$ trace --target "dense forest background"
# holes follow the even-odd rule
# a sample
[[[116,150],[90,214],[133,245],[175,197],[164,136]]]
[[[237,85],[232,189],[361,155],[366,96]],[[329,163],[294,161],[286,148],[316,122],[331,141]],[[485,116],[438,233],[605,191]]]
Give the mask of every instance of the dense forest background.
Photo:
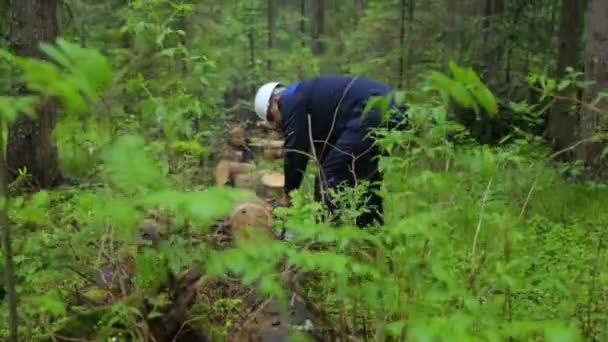
[[[254,334],[269,342],[277,326],[261,319],[251,323],[263,298],[278,298],[284,309],[297,297],[307,304],[307,324],[286,324],[295,335],[320,335],[322,340],[545,340],[558,341],[608,339],[608,272],[606,265],[605,115],[608,111],[608,3],[604,0],[222,0],[0,0],[0,119],[2,126],[0,169],[0,220],[3,248],[0,336],[15,340],[107,340],[111,339],[171,341],[186,325],[213,340],[250,340]],[[292,240],[237,241],[225,249],[215,247],[213,228],[247,193],[235,188],[214,186],[214,167],[225,155],[228,134],[236,127],[244,128],[248,140],[273,135],[255,125],[252,102],[257,87],[270,80],[288,82],[327,73],[371,76],[389,84],[406,96],[413,124],[407,131],[379,131],[388,219],[384,228],[362,231],[348,224],[358,209],[350,202],[358,190],[344,191],[344,227],[332,227],[313,218],[323,210],[312,202],[307,187],[295,195],[293,207],[278,209],[273,220],[275,229],[287,227],[295,234]],[[162,243],[154,249],[136,249],[139,222],[147,219],[162,227]],[[129,290],[93,278],[130,261]],[[255,159],[256,168],[281,171],[281,160]],[[179,277],[194,265],[198,274],[196,286]],[[259,297],[254,305],[249,297],[254,291]]]

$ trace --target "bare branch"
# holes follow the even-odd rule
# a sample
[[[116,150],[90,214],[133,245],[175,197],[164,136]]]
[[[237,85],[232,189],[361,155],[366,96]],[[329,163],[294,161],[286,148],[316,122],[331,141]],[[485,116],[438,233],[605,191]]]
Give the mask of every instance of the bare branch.
[[[473,264],[475,255],[476,253],[476,247],[482,224],[484,212],[485,212],[485,207],[490,190],[493,181],[493,177],[492,176],[488,182],[488,183],[485,191],[483,197],[480,210],[479,218],[474,237],[473,242],[471,256],[471,264]]]
[[[538,175],[539,174],[535,175],[534,181],[528,193],[525,201],[520,212],[520,213],[519,217],[522,218],[524,214],[530,199],[532,194],[535,189],[537,182]]]
[[[347,86],[343,92],[343,93],[337,105],[333,115],[332,122],[330,129],[324,142],[323,148],[320,155],[324,155],[326,145],[327,145],[335,127],[336,118],[342,102],[344,98],[358,77],[354,77]]]
[[[578,141],[577,143],[576,143],[570,146],[556,152],[551,155],[550,155],[549,159],[553,159],[562,154],[575,149],[576,148],[580,145],[586,143],[590,142],[594,139],[592,138],[589,138]]]

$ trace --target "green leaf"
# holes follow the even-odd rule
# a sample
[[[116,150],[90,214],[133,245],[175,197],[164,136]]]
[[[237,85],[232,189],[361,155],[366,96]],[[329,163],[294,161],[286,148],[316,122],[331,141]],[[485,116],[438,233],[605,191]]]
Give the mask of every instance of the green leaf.
[[[364,109],[362,118],[364,118],[369,112],[377,110],[383,117],[386,113],[388,108],[389,102],[389,98],[386,96],[373,96],[368,99],[368,100]]]
[[[562,80],[558,85],[558,90],[561,91],[565,89],[570,86],[572,82],[569,80]]]
[[[12,54],[8,51],[4,49],[0,48],[0,60],[3,60],[9,63],[9,64],[13,64],[14,62],[14,55]]]
[[[32,308],[36,308],[40,312],[47,312],[54,316],[58,316],[65,315],[67,311],[66,309],[66,305],[56,294],[52,293],[48,293],[40,296],[31,297],[30,301]]]
[[[207,150],[197,141],[193,140],[191,141],[175,141],[171,143],[171,148],[177,151],[181,152],[190,153],[196,156],[200,156],[201,157],[207,155]]]
[[[527,103],[528,102],[524,100],[520,102],[509,102],[508,105],[511,110],[516,113],[521,114],[530,114],[536,107],[536,105],[531,105]]]
[[[477,101],[485,110],[489,114],[498,114],[498,107],[496,99],[491,91],[484,85],[480,83],[474,87],[472,92],[474,96]]]
[[[83,48],[60,38],[54,44],[42,43],[40,47],[50,58],[51,62],[30,58],[16,57],[16,62],[23,72],[22,76],[29,89],[51,96],[57,96],[62,102],[67,112],[72,113],[83,111],[87,108],[87,101],[95,101],[99,95],[110,83],[112,77],[110,64],[105,57],[95,50]]]
[[[545,329],[545,338],[550,342],[559,342],[582,341],[581,337],[575,329],[560,324],[554,323],[556,324],[549,324]]]
[[[35,110],[35,106],[38,101],[38,97],[32,96],[12,97],[0,96],[0,118],[4,120],[10,124],[16,120],[19,114],[23,113],[28,115],[32,117],[36,114]]]
[[[88,298],[96,302],[101,302],[107,298],[111,293],[105,289],[101,289],[93,287],[84,292],[83,295]]]
[[[437,89],[442,91],[446,93],[456,101],[460,106],[478,111],[478,108],[473,97],[471,95],[465,86],[459,82],[454,81],[444,74],[434,71],[430,73],[429,79],[431,83]]]
[[[118,139],[114,145],[103,154],[102,158],[105,164],[105,170],[111,181],[114,186],[121,191],[128,193],[146,192],[164,189],[167,185],[167,181],[161,173],[158,165],[145,154],[145,142],[142,137],[131,135],[127,135]]]
[[[392,337],[396,337],[401,336],[402,333],[405,326],[405,322],[403,321],[396,321],[398,322],[393,322],[386,324],[385,329],[386,333]]]
[[[40,49],[50,57],[54,61],[64,67],[69,68],[71,64],[69,57],[64,54],[63,51],[48,43],[42,42],[40,45]]]
[[[449,67],[452,73],[454,80],[458,81],[459,82],[466,82],[468,75],[467,77],[468,70],[460,66],[453,61],[449,61]]]
[[[146,207],[151,207],[158,206],[175,213],[183,217],[187,217],[202,225],[207,224],[214,220],[222,217],[228,213],[232,208],[233,204],[240,200],[252,199],[254,194],[227,187],[213,187],[201,192],[191,192],[185,193],[169,190],[162,191],[151,193],[145,196],[140,200],[140,204]]]

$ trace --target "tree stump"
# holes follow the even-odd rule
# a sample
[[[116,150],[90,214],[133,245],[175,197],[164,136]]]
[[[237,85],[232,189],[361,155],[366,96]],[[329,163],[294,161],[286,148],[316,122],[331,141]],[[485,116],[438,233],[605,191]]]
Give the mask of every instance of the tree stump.
[[[271,198],[276,198],[282,195],[285,182],[285,178],[283,173],[275,172],[270,172],[263,175],[261,180],[263,185],[264,197]]]

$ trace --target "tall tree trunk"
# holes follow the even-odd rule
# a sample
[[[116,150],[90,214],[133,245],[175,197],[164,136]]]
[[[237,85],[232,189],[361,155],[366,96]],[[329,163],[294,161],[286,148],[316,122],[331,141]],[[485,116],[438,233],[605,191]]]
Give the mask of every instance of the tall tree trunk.
[[[313,22],[311,35],[312,37],[312,50],[314,54],[321,54],[325,52],[325,47],[322,41],[322,37],[324,33],[325,21],[325,0],[313,0],[312,3],[315,6],[311,12],[313,18],[312,22]]]
[[[413,32],[414,24],[414,13],[416,4],[416,0],[409,0],[408,12],[408,16],[407,20],[408,22],[406,35],[407,37],[407,44],[406,69],[408,73],[411,72],[411,68],[413,64],[413,38],[414,30]],[[406,85],[409,85],[409,73],[406,79]]]
[[[399,44],[400,46],[399,65],[398,81],[397,84],[399,89],[401,89],[403,85],[404,74],[405,64],[405,32],[406,10],[406,0],[400,0],[400,27]]]
[[[604,0],[590,0],[589,7],[589,20],[587,32],[587,43],[585,61],[585,74],[588,81],[595,82],[585,90],[584,100],[589,103],[594,100],[600,92],[604,92],[608,90],[608,19],[608,1]],[[604,98],[595,105],[597,110],[590,108],[585,108],[582,114],[580,125],[581,135],[581,139],[589,139],[602,127],[602,133],[606,132],[606,121],[600,122],[600,114],[604,114],[608,112],[608,99]],[[603,146],[598,143],[587,143],[582,146],[579,151],[580,155],[589,165],[598,166],[600,154]]]
[[[366,5],[365,0],[354,0],[355,18],[355,23],[358,23],[360,19],[363,15],[365,11],[365,7]]]
[[[579,70],[580,55],[584,22],[584,10],[583,1],[577,0],[562,0],[561,3],[558,34],[558,57],[556,75],[558,77],[563,77],[566,73],[568,67]],[[571,108],[574,102],[566,100],[558,100],[549,114],[548,121],[548,134],[554,150],[559,151],[571,145],[575,142],[576,136],[575,132],[577,124],[577,119],[574,112]],[[577,97],[575,90],[567,90],[559,94],[565,97]],[[568,157],[565,153],[561,156]]]
[[[513,88],[513,84],[511,84],[512,60],[513,52],[513,46],[516,40],[516,34],[512,32],[509,35],[505,45],[506,52],[505,53],[505,74],[504,72],[505,82],[509,88],[509,96],[511,91]],[[512,11],[513,13],[511,20],[510,27],[517,27],[520,23],[526,7],[527,3],[526,2],[522,2]],[[558,0],[551,0],[556,1]]]
[[[8,218],[7,207],[8,201],[4,200],[0,206],[0,226],[2,233],[2,244],[4,257],[5,277],[4,281],[6,289],[8,303],[9,315],[8,328],[9,326],[9,342],[17,342],[18,338],[18,314],[17,307],[18,307],[14,269],[12,250],[11,226]],[[8,195],[7,167],[4,152],[4,134],[0,131],[0,197],[6,199]],[[2,131],[6,126],[2,124]]]
[[[449,61],[457,56],[458,44],[459,46],[458,39],[460,28],[460,26],[457,19],[459,15],[458,11],[457,0],[447,0],[446,7],[446,35],[447,43],[443,55],[443,63],[447,65]]]
[[[483,34],[483,40],[485,49],[484,54],[484,65],[486,80],[489,83],[496,83],[498,80],[498,76],[499,70],[502,70],[500,66],[503,53],[503,48],[504,42],[499,41],[499,28],[504,11],[504,0],[484,0],[484,11],[482,24]]]
[[[0,46],[4,46],[4,44],[8,41],[9,27],[9,20],[0,21]],[[10,4],[9,0],[0,0],[0,18],[10,18]]]
[[[267,0],[267,74],[269,79],[271,78],[272,66],[272,61],[271,57],[272,55],[273,41],[274,19],[273,10],[274,12],[273,4],[273,0]]]
[[[257,75],[256,63],[255,44],[254,33],[252,28],[250,28],[247,33],[249,49],[249,59],[250,69],[254,75],[253,75],[254,80]],[[254,92],[256,87],[254,83],[250,83],[250,92]]]
[[[7,153],[7,163],[10,180],[14,179],[18,174],[19,169],[26,168],[38,185],[45,188],[56,186],[61,182],[61,175],[58,164],[57,151],[51,136],[54,125],[55,105],[53,101],[48,100],[38,107],[37,114],[37,120],[21,115],[9,130]],[[57,15],[57,0],[19,0],[13,2],[12,32],[12,44],[16,55],[27,57],[45,58],[39,48],[39,43],[54,41],[58,34]],[[26,93],[27,89],[22,86],[19,90],[20,95]]]
[[[305,26],[306,20],[306,0],[301,0],[300,3],[300,32],[302,41],[301,43],[303,49],[306,45],[306,24]]]

